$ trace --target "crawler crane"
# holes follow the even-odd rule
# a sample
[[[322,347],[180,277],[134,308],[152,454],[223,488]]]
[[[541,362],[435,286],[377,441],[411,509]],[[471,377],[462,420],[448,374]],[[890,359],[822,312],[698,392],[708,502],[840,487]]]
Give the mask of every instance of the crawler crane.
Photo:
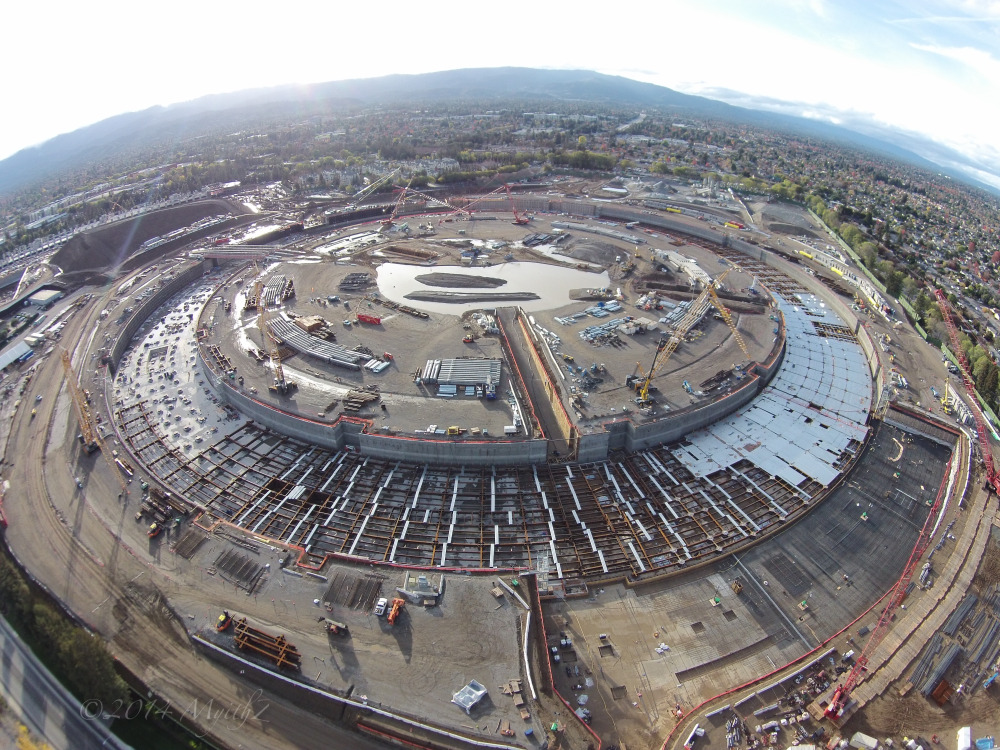
[[[863,677],[872,654],[886,633],[904,596],[908,585],[920,560],[928,545],[936,517],[941,505],[945,485],[942,484],[903,572],[890,594],[876,626],[855,665],[843,683],[836,689],[824,715],[835,721],[842,720],[850,703],[851,693]],[[987,426],[979,408],[978,400],[968,361],[963,348],[944,292],[938,288],[935,294],[946,325],[954,352],[960,361],[963,384],[969,396],[970,406],[976,423],[978,440],[986,473],[986,481],[984,489],[988,492],[1000,493],[1000,480],[994,464]]]
[[[80,439],[87,454],[99,450],[120,485],[123,497],[128,494],[127,483],[118,464],[108,452],[98,429],[93,413],[90,408],[87,397],[80,388],[77,375],[72,365],[70,354],[66,349],[62,349],[60,355],[65,372],[66,380],[79,422],[81,431]]]
[[[691,305],[687,314],[681,320],[668,339],[662,339],[658,345],[648,372],[644,372],[640,364],[635,364],[641,377],[633,377],[631,384],[637,392],[636,403],[642,408],[654,403],[649,395],[653,378],[663,367],[691,329],[700,319],[710,304],[717,304],[712,300],[716,298],[713,285],[720,283],[732,269],[728,269],[715,280],[709,283]],[[738,340],[743,351],[748,352],[740,336]],[[730,318],[728,320],[731,330],[735,331]],[[725,310],[719,301],[717,306]],[[727,310],[723,318],[728,316]]]
[[[291,389],[296,387],[295,383],[286,381],[281,363],[278,345],[267,326],[266,313],[263,297],[263,283],[259,281],[255,285],[254,293],[256,297],[258,306],[258,327],[261,333],[265,353],[269,358],[274,375],[273,384],[269,386],[269,390],[285,395]]]

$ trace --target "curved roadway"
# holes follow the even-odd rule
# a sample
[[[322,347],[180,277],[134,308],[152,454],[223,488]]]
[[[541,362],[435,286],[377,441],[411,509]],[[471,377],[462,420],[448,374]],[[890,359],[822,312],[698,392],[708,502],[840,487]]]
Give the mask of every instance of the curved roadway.
[[[33,419],[29,409],[19,409],[12,422],[4,472],[11,488],[4,499],[9,523],[5,543],[30,573],[92,628],[108,636],[110,651],[161,698],[172,715],[182,720],[196,714],[203,729],[225,746],[271,750],[335,745],[373,750],[382,746],[271,695],[262,700],[248,684],[195,653],[180,618],[166,603],[165,591],[178,591],[179,583],[117,542],[126,518],[134,514],[136,501],[122,505],[115,517],[102,517],[86,499],[90,494],[113,499],[121,489],[98,453],[86,457],[76,441],[76,419],[63,385],[63,370],[57,351],[40,360],[23,400],[42,396]],[[73,317],[62,334],[66,343],[88,339],[100,308],[93,302]],[[206,608],[214,606],[212,593],[190,591],[203,599]],[[77,748],[74,739],[65,745],[53,744],[54,749]],[[155,560],[161,559],[159,548],[149,548]],[[76,488],[75,476],[83,478],[83,488]],[[254,707],[251,716],[244,716],[248,705]]]

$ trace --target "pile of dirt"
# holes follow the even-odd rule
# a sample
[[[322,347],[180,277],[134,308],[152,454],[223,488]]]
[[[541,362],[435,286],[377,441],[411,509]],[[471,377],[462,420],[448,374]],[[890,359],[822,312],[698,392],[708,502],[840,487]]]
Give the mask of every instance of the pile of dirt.
[[[223,200],[206,200],[156,211],[75,235],[54,255],[50,262],[68,273],[85,270],[99,270],[119,266],[147,240],[164,235],[175,229],[187,226],[203,218],[225,214],[234,217],[250,213],[245,207]],[[208,229],[206,233],[218,231],[224,224]]]
[[[566,254],[572,258],[601,266],[603,268],[608,268],[614,265],[616,257],[622,255],[622,249],[609,243],[590,239],[582,239],[572,243]]]
[[[504,285],[508,282],[503,279],[491,277],[470,276],[459,274],[439,272],[417,275],[415,279],[424,285],[451,288],[496,288]]]
[[[439,291],[417,291],[405,295],[406,299],[422,301],[450,303],[493,302],[529,301],[539,299],[539,295],[529,292],[471,292],[467,293]]]

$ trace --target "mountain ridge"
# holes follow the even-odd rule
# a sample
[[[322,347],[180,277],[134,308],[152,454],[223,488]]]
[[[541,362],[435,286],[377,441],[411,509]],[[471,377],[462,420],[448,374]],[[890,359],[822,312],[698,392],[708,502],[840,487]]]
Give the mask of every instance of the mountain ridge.
[[[288,117],[297,112],[304,116],[332,106],[344,108],[453,100],[572,102],[678,110],[694,115],[795,132],[873,150],[929,170],[942,172],[995,193],[997,189],[963,173],[960,160],[949,157],[958,169],[951,169],[881,137],[808,118],[729,104],[716,99],[678,92],[663,86],[585,70],[551,70],[505,67],[451,70],[419,74],[396,74],[375,78],[325,82],[306,86],[288,85],[207,95],[190,101],[116,115],[21,150],[0,162],[0,196],[63,172],[81,168],[100,159],[123,158],[131,151],[171,139],[178,140],[220,126],[223,120],[240,117]],[[900,133],[900,139],[912,144],[913,138]],[[269,114],[278,107],[281,113]]]

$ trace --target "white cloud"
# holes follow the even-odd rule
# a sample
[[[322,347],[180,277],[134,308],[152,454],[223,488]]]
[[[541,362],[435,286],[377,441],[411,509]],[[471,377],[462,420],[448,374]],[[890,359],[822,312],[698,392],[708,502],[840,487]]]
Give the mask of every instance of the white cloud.
[[[935,45],[911,43],[911,47],[958,62],[973,70],[983,77],[1000,86],[1000,61],[987,51],[971,47],[948,47]]]

